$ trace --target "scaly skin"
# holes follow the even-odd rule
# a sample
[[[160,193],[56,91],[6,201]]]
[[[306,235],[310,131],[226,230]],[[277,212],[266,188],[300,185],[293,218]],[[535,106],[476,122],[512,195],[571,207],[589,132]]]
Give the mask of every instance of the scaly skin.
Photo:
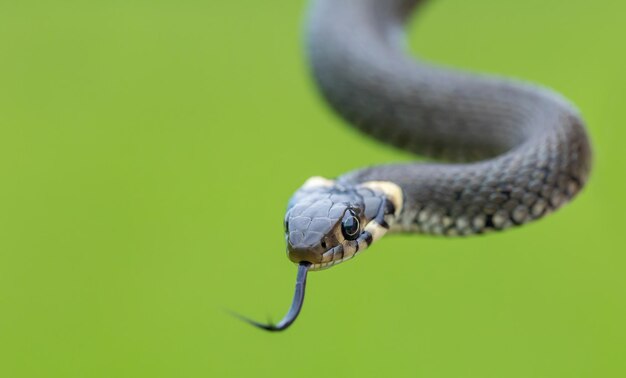
[[[255,326],[271,331],[285,330],[296,318],[302,305],[307,271],[330,267],[353,257],[389,231],[418,232],[449,236],[479,234],[491,230],[501,230],[541,218],[573,198],[587,181],[591,164],[591,149],[582,121],[576,109],[560,96],[544,88],[511,80],[469,74],[437,67],[412,59],[403,50],[401,28],[418,0],[314,0],[308,26],[308,51],[313,74],[322,93],[330,104],[341,116],[364,132],[386,142],[422,155],[447,160],[451,163],[425,163],[385,165],[365,168],[344,174],[335,180],[312,178],[291,198],[285,219],[288,257],[299,265],[295,295],[290,311],[277,325],[265,324],[242,318]]]
[[[313,74],[322,93],[331,105],[341,116],[364,132],[386,142],[422,155],[453,161],[458,163],[424,163],[384,165],[360,169],[340,176],[336,181],[345,188],[371,181],[385,181],[400,186],[404,198],[399,216],[391,221],[394,231],[417,232],[444,235],[466,235],[504,229],[540,218],[572,199],[587,181],[591,164],[590,145],[580,116],[575,108],[559,95],[542,87],[506,79],[475,75],[437,67],[415,60],[404,51],[400,31],[410,12],[418,2],[414,0],[316,0],[311,8],[308,30],[308,52]]]

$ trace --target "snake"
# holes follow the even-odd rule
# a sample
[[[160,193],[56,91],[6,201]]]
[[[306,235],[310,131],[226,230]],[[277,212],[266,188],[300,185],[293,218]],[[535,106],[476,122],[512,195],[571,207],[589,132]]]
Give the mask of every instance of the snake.
[[[288,259],[298,266],[295,294],[289,311],[279,323],[262,323],[240,316],[243,320],[268,331],[285,331],[296,319],[303,305],[307,272],[326,269],[356,257],[388,233],[410,233],[457,237],[483,234],[524,225],[550,214],[574,198],[587,182],[591,168],[592,152],[584,122],[578,109],[561,95],[545,87],[519,80],[452,69],[417,59],[408,50],[404,29],[412,14],[425,1],[413,0],[313,0],[309,5],[306,29],[306,50],[311,73],[320,92],[332,109],[349,124],[380,141],[428,159],[420,162],[375,165],[354,170],[331,179],[316,176],[307,180],[289,200],[284,220]]]

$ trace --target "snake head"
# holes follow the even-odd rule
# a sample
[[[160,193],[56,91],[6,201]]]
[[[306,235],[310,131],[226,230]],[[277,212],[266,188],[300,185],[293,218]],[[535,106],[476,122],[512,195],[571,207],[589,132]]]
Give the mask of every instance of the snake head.
[[[315,176],[306,182],[294,195],[290,201],[285,218],[285,228],[288,258],[295,263],[306,262],[311,263],[310,270],[324,269],[352,258],[385,234],[397,216],[401,207],[402,191],[397,185],[386,182],[368,182],[352,186],[342,185],[334,181]]]

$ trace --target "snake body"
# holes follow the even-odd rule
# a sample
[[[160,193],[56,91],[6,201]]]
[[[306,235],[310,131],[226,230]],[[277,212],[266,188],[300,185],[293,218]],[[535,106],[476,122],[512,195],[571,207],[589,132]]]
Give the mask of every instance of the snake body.
[[[285,220],[288,257],[300,265],[300,272],[326,268],[353,257],[384,235],[387,231],[424,233],[449,236],[478,234],[524,224],[547,215],[573,198],[587,181],[591,165],[590,144],[579,112],[563,97],[543,87],[513,80],[460,72],[416,60],[406,52],[402,29],[418,0],[315,0],[311,6],[307,31],[308,55],[312,72],[320,91],[334,110],[346,120],[363,132],[392,145],[445,162],[379,165],[349,172],[333,180],[314,177],[297,191],[289,203]],[[305,275],[301,278],[302,298],[295,300],[289,315],[277,325],[253,324],[269,330],[282,330],[292,323],[302,304]]]

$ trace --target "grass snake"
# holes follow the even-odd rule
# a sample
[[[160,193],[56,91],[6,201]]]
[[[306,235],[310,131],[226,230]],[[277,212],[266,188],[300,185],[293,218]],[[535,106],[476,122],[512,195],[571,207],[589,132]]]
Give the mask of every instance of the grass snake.
[[[314,0],[310,6],[306,34],[308,58],[313,76],[323,96],[340,116],[363,132],[382,141],[440,162],[378,165],[354,170],[334,179],[312,177],[291,197],[285,217],[288,258],[299,266],[294,299],[288,314],[277,324],[264,324],[239,316],[252,324],[270,331],[284,330],[295,320],[302,306],[307,271],[328,268],[356,256],[388,232],[406,232],[453,236],[480,234],[522,225],[551,213],[573,198],[586,183],[591,167],[590,144],[580,115],[576,108],[560,95],[543,87],[509,79],[460,72],[416,60],[407,53],[403,28],[410,14],[422,1],[415,0]]]

